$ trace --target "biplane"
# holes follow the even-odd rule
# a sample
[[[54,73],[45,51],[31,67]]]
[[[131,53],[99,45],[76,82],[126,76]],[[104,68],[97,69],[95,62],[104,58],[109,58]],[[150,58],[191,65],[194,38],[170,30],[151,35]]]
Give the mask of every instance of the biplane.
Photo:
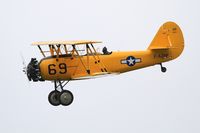
[[[36,58],[32,58],[28,66],[24,70],[29,80],[34,82],[43,81],[54,81],[54,90],[48,94],[48,99],[50,104],[55,106],[62,105],[67,106],[72,103],[74,98],[72,93],[68,90],[64,89],[68,82],[74,80],[82,80],[100,77],[107,75],[119,74],[138,69],[147,67],[159,64],[161,67],[161,71],[165,73],[167,69],[161,63],[172,60],[178,57],[182,52],[184,48],[184,40],[182,32],[179,26],[173,22],[167,22],[162,25],[149,46],[146,50],[142,51],[109,52],[105,46],[102,52],[98,52],[95,46],[101,43],[100,41],[90,41],[86,40],[74,41],[51,41],[35,42],[31,45],[38,47],[40,51],[43,56],[43,58],[38,62]]]

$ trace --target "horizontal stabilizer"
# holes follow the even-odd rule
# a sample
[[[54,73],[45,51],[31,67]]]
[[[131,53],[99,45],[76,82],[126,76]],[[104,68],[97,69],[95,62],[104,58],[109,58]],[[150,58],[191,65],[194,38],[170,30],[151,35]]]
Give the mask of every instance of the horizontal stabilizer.
[[[157,50],[162,49],[160,50],[165,49],[169,49],[169,47],[162,47],[156,46],[158,47],[152,47],[149,49],[153,50]]]
[[[161,47],[157,46],[156,47],[152,47],[149,49],[154,50],[161,50],[174,49],[179,48],[177,47],[165,47],[159,46]]]

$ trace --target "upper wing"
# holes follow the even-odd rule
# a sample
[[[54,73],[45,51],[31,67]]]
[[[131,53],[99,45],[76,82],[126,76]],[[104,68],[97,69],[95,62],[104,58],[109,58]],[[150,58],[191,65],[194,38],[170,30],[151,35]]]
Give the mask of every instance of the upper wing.
[[[67,45],[74,45],[89,44],[102,43],[101,41],[97,41],[85,40],[79,40],[75,41],[47,41],[35,42],[31,44],[34,45],[60,45],[58,44]]]

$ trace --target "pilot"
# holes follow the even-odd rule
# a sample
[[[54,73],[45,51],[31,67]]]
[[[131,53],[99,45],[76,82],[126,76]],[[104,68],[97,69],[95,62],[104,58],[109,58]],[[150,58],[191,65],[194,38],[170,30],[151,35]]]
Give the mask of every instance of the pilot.
[[[104,47],[102,50],[103,54],[107,55],[112,53],[113,52],[108,52],[107,47]]]

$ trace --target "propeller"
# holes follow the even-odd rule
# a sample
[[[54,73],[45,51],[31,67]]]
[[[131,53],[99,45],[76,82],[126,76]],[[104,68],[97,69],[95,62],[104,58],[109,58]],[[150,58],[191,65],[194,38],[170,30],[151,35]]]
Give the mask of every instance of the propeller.
[[[21,51],[20,54],[22,60],[22,64],[23,66],[22,70],[26,75],[27,73],[27,66],[23,55]]]
[[[21,51],[20,54],[22,62],[23,68],[22,69],[23,73],[27,75],[27,66],[25,60],[25,59]],[[26,79],[29,85],[29,81],[31,80],[27,79]],[[27,76],[27,77],[28,77],[29,76]]]
[[[22,71],[26,74],[29,81],[37,82],[38,81],[46,81],[44,80],[43,80],[40,74],[38,63],[37,59],[35,58],[31,58],[31,60],[29,64],[27,66],[25,60],[22,53],[20,53],[22,61],[23,67]]]

